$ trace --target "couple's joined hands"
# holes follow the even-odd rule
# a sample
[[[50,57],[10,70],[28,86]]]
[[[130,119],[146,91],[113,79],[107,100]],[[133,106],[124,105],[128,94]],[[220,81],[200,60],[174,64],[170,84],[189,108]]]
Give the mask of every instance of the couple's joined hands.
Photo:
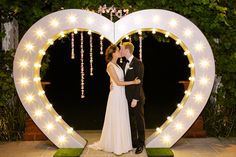
[[[134,84],[140,84],[141,82],[141,80],[137,77],[133,80]]]

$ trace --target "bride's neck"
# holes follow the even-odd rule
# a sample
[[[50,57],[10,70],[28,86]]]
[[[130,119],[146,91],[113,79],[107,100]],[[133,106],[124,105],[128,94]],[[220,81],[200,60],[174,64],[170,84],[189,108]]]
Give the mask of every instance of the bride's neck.
[[[115,64],[117,63],[117,59],[115,58],[114,58],[110,61]]]

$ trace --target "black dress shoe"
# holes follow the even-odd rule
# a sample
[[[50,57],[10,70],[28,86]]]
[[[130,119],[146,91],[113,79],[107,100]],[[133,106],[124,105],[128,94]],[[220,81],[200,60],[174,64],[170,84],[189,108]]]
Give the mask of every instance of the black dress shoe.
[[[139,154],[142,153],[143,149],[143,148],[144,147],[141,146],[137,147],[137,148],[135,152],[135,154]]]

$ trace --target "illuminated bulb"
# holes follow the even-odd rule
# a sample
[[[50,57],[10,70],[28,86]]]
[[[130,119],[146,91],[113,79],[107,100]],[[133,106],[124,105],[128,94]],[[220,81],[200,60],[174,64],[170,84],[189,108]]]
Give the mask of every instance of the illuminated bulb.
[[[100,39],[103,40],[104,38],[103,34],[102,36],[101,34]]]
[[[34,66],[36,68],[40,68],[41,66],[41,64],[37,63],[35,63]]]
[[[209,81],[209,79],[205,77],[202,77],[200,80],[200,84],[203,85],[207,85]]]
[[[50,131],[54,129],[54,125],[52,123],[48,123],[46,126],[46,128],[49,132]]]
[[[184,55],[188,56],[186,55],[190,54],[190,51],[188,50],[184,52]]]
[[[194,66],[194,64],[189,64],[188,66],[189,68],[193,68]]]
[[[36,82],[42,81],[41,80],[41,78],[39,77],[34,77],[34,79],[32,79]]]
[[[27,78],[22,78],[21,77],[20,82],[22,86],[28,85],[29,81]]]
[[[66,36],[65,35],[64,32],[61,32],[59,33],[62,38]]]
[[[42,110],[37,110],[34,112],[34,116],[37,118],[43,117],[42,116],[43,114]]]
[[[163,141],[166,143],[169,143],[171,139],[170,136],[166,135],[163,137]]]
[[[25,45],[25,49],[28,51],[32,51],[34,48],[34,47],[32,43],[28,43]]]
[[[194,81],[196,79],[193,77],[189,77],[190,82],[191,81]]]
[[[200,62],[200,66],[204,68],[208,68],[209,66],[209,62],[206,60],[201,60]]]
[[[28,62],[24,60],[21,60],[23,61],[19,61],[21,62],[19,63],[21,68],[26,68],[28,66]]]
[[[53,45],[54,43],[55,42],[51,39],[48,39],[48,43],[49,45]]]
[[[128,41],[129,37],[127,34],[125,37]]]
[[[152,30],[152,34],[156,34],[156,29],[153,28]]]
[[[40,96],[44,95],[45,93],[45,91],[41,90],[43,91],[39,91],[38,94]]]
[[[189,96],[191,93],[190,92],[186,90],[184,93]]]
[[[165,35],[166,38],[168,38],[170,34],[169,32],[166,32]]]
[[[175,126],[175,129],[178,130],[178,131],[183,129],[183,127],[181,123],[177,123]]]
[[[62,135],[61,136],[60,135],[58,139],[59,143],[61,143],[62,144],[66,142],[66,137]]]
[[[204,97],[200,94],[196,94],[194,98],[196,102],[202,102],[203,98]]]
[[[34,99],[33,95],[30,94],[26,96],[26,100],[29,102],[32,102]]]
[[[163,132],[162,131],[162,129],[158,127],[157,129],[156,127],[156,132],[159,133]]]
[[[90,29],[88,32],[88,35],[92,35],[90,34],[92,33]]]
[[[139,30],[138,33],[140,35],[142,35],[142,30]]]
[[[192,109],[188,109],[186,112],[187,116],[189,117],[193,117],[194,115],[194,111]]]
[[[167,117],[168,121],[172,122],[173,120],[173,118],[169,116]]]
[[[56,27],[60,24],[59,23],[56,19],[53,19],[50,23],[51,26]]]
[[[172,19],[169,24],[170,24],[171,27],[176,27],[177,25],[177,21],[174,19]]]
[[[73,30],[75,35],[76,34],[78,33],[78,29],[75,29]]]
[[[69,21],[70,23],[74,23],[76,21],[76,17],[72,15],[69,16]]]
[[[195,47],[194,45],[195,50],[199,52],[203,51],[204,47],[202,43],[197,43],[196,45],[195,43]]]
[[[45,51],[41,50],[39,50],[39,54],[41,55],[45,55],[47,53]]]
[[[44,36],[45,32],[43,30],[39,29],[36,31],[36,35],[40,38],[42,38]]]
[[[153,22],[155,23],[159,22],[160,19],[158,15],[155,15],[153,18]]]
[[[73,128],[69,127],[71,128],[67,129],[67,133],[70,134],[73,132]]]
[[[177,104],[177,107],[180,109],[184,108],[183,107],[183,105],[181,104]]]
[[[181,40],[179,39],[176,40],[176,45],[179,45],[181,42]]]
[[[86,21],[87,21],[88,24],[92,24],[94,21],[95,20],[91,17],[88,17]]]
[[[56,119],[57,122],[61,120],[63,118],[61,116],[57,116]]]
[[[192,35],[192,31],[190,29],[186,29],[184,32],[184,36],[187,37],[191,37]]]
[[[52,108],[52,104],[48,104],[47,106],[46,104],[46,109],[49,110]]]

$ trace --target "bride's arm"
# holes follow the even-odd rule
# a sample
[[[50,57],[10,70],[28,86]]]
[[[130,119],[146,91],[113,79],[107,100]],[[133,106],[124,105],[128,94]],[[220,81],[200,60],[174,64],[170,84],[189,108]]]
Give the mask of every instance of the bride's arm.
[[[107,70],[110,75],[110,76],[118,86],[125,86],[135,84],[139,84],[140,82],[140,80],[138,79],[136,79],[132,81],[120,81],[118,77],[114,68],[110,65],[107,67]]]

